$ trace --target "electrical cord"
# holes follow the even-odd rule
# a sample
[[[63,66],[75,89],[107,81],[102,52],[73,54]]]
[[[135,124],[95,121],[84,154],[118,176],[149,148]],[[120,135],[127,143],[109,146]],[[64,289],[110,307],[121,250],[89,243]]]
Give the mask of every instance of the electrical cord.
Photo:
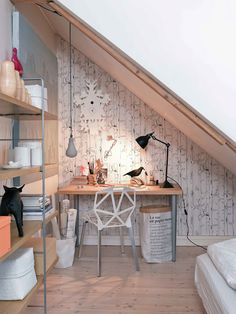
[[[207,249],[207,248],[203,246],[196,243],[190,239],[189,234],[189,228],[188,217],[188,213],[186,208],[184,196],[182,187],[181,186],[176,180],[168,176],[167,177],[172,180],[178,185],[182,192],[182,199],[183,205],[186,221],[187,230],[186,237],[188,241],[197,247],[199,247],[206,251]]]
[[[54,10],[50,9],[46,7],[41,4],[37,3],[35,3],[35,4],[43,9],[55,14],[56,14],[60,16],[63,16],[61,14]]]

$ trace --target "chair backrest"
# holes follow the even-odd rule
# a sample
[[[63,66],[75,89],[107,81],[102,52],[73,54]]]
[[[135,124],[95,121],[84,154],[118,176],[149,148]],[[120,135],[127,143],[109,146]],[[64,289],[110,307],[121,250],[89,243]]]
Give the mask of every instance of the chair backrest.
[[[114,187],[110,188],[107,188],[97,192],[95,196],[94,205],[93,209],[97,218],[97,225],[100,230],[106,228],[117,227],[122,226],[131,227],[131,216],[136,206],[136,193],[134,189],[127,187]]]

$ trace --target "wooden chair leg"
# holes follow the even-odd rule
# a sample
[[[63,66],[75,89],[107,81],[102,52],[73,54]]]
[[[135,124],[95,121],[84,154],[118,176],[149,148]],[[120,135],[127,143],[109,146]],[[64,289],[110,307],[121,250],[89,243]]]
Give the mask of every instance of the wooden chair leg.
[[[97,259],[97,276],[100,277],[101,277],[101,232],[103,231],[99,230],[98,231],[98,244]]]
[[[137,254],[135,243],[133,231],[132,227],[128,228],[129,230],[129,235],[132,247],[133,258],[134,260],[134,264],[136,271],[139,271],[140,270],[139,265]]]

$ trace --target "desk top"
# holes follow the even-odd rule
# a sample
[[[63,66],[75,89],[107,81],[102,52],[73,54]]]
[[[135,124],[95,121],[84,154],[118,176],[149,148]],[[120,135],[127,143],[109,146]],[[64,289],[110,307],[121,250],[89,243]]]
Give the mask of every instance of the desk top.
[[[82,195],[94,195],[96,192],[101,190],[105,188],[112,187],[113,185],[109,185],[105,186],[105,185],[101,186],[97,185],[82,185],[84,186],[78,185],[70,185],[63,187],[59,188],[57,193],[60,194]],[[182,194],[182,190],[178,187],[170,188],[160,188],[160,186],[153,186],[135,187],[131,187],[136,189],[136,195],[180,195]],[[120,187],[123,185],[116,185],[118,184],[114,185]]]

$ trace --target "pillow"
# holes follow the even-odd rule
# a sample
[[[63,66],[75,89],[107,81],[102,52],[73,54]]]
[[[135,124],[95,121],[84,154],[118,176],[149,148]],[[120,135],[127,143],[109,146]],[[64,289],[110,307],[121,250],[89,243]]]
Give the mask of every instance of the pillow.
[[[213,244],[208,246],[207,252],[215,266],[219,272],[223,277],[227,283],[231,288],[236,289],[236,239],[231,239],[225,241]]]

